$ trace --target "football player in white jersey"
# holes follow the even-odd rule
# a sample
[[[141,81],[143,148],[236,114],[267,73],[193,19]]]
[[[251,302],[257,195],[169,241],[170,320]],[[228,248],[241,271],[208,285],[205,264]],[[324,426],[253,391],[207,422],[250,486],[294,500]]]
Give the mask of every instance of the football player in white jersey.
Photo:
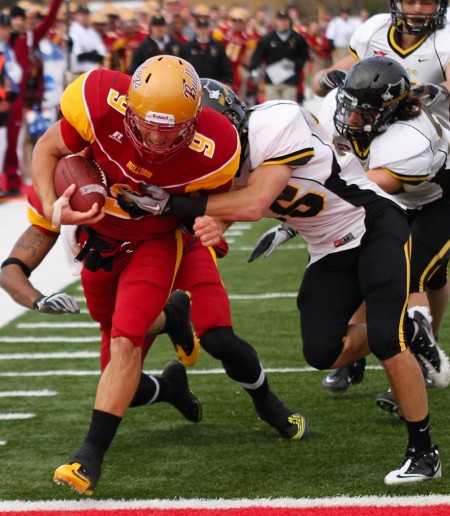
[[[402,205],[367,178],[357,159],[350,153],[340,156],[335,153],[329,135],[309,113],[294,102],[272,101],[250,109],[247,129],[242,133],[243,163],[234,190],[228,193],[209,196],[206,203],[193,201],[186,215],[197,217],[193,228],[204,245],[211,245],[233,221],[256,221],[265,216],[285,221],[308,241],[310,260],[304,275],[297,301],[300,312],[304,355],[309,364],[321,370],[350,363],[372,352],[381,361],[404,414],[408,433],[408,444],[405,458],[401,466],[384,477],[388,485],[423,481],[441,476],[439,453],[430,436],[427,396],[420,367],[408,346],[414,339],[414,323],[406,313],[409,260],[409,227]],[[208,79],[208,89],[204,93],[204,104],[226,114],[233,114],[234,93],[220,83],[214,88]],[[151,213],[163,216],[175,199],[159,187],[147,189],[148,197],[140,203]],[[368,321],[367,327],[349,325],[348,320],[364,299],[367,305]]]
[[[389,58],[374,57],[362,60],[352,68],[338,92],[330,92],[319,113],[319,119],[335,132],[333,138],[338,150],[352,150],[360,158],[366,169],[368,177],[387,191],[395,194],[407,206],[412,235],[412,246],[410,311],[418,317],[426,317],[430,320],[429,312],[420,293],[425,291],[435,293],[430,296],[433,318],[432,329],[427,340],[434,339],[432,333],[437,334],[447,306],[447,296],[439,296],[439,292],[446,292],[447,272],[450,242],[450,181],[445,177],[450,175],[446,161],[448,157],[448,135],[427,109],[423,109],[406,97],[399,102],[383,101],[383,96],[388,99],[390,86],[404,81],[409,82],[407,71],[400,65]],[[432,385],[445,388],[449,383],[448,360],[437,344],[428,342],[426,347],[428,358],[418,355],[427,378],[431,364],[440,371]],[[330,373],[322,382],[325,388],[335,391],[345,391],[350,383],[359,382],[361,364],[352,364]],[[401,413],[391,392],[377,395],[377,406],[400,417]],[[354,371],[360,372],[353,382]],[[432,303],[437,297],[440,303]]]
[[[450,128],[449,117],[450,59],[450,27],[446,22],[446,13],[448,0],[410,0],[400,1],[390,0],[391,12],[374,15],[356,29],[350,41],[349,55],[331,67],[320,71],[314,76],[313,89],[317,95],[324,96],[327,92],[341,84],[346,72],[359,60],[374,56],[386,56],[402,64],[408,72],[416,94],[422,96],[427,106],[431,108],[445,127]]]

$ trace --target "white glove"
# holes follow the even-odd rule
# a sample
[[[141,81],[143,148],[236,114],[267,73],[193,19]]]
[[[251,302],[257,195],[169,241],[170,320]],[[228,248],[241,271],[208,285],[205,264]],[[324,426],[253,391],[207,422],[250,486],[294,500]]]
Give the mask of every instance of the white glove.
[[[425,105],[429,108],[433,106],[438,103],[447,102],[449,98],[449,92],[445,86],[426,83],[421,85],[414,86],[411,90],[413,96],[421,98]]]
[[[272,255],[278,247],[287,241],[295,237],[299,233],[294,229],[285,223],[281,223],[280,225],[269,230],[261,236],[247,262],[249,263],[259,258],[263,253],[266,258]]]
[[[129,206],[122,204],[119,199],[120,206],[126,211],[130,212],[136,209],[155,215],[162,215],[172,196],[164,189],[155,185],[142,185],[141,189],[144,193],[144,195],[137,194],[125,188],[120,188],[119,190],[122,197]],[[140,213],[137,211],[136,215],[144,215],[147,213]]]
[[[41,296],[34,301],[34,309],[41,313],[56,315],[65,314],[65,313],[78,314],[80,309],[76,301],[70,296],[64,293],[56,293],[48,296]]]

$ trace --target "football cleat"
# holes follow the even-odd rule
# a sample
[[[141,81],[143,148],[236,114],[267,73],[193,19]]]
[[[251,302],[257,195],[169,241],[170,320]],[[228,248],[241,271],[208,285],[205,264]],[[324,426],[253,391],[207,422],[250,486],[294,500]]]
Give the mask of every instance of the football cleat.
[[[423,367],[422,368],[425,372],[426,378],[432,382],[435,387],[443,388],[448,386],[450,382],[450,366],[448,358],[438,345],[432,333],[431,324],[432,319],[428,307],[416,306],[408,309],[408,315],[417,325],[418,329],[415,337],[410,344],[410,348]]]
[[[377,395],[375,399],[375,403],[378,408],[383,411],[387,413],[392,415],[399,420],[403,419],[402,411],[398,405],[391,390],[388,390]]]
[[[90,472],[81,464],[77,462],[69,462],[69,463],[62,465],[56,469],[53,478],[54,482],[59,485],[66,485],[81,494],[91,496],[93,493],[100,476],[100,470],[96,473]]]
[[[179,316],[180,320],[179,328],[176,331],[168,332],[169,337],[181,362],[186,366],[192,366],[198,361],[200,350],[200,345],[199,340],[192,326],[190,319],[190,299],[189,295],[181,290],[176,290],[169,298],[167,305],[173,307]]]
[[[322,381],[322,386],[326,389],[330,391],[341,393],[345,392],[351,383],[355,385],[361,383],[364,379],[366,363],[366,359],[363,358],[353,363],[336,369],[329,373]]]
[[[202,406],[198,398],[190,391],[187,376],[186,370],[183,364],[175,360],[167,364],[162,373],[161,379],[166,381],[168,386],[168,397],[167,401],[171,404],[188,420],[195,423],[200,422],[202,418]]]
[[[440,458],[437,446],[433,446],[430,451],[417,450],[414,448],[408,448],[406,452],[405,458],[399,468],[389,473],[384,480],[385,484],[390,485],[394,485],[415,483],[436,478],[440,478],[442,474]]]
[[[269,390],[264,400],[253,400],[255,405],[256,410],[260,418],[276,429],[281,436],[287,439],[296,440],[301,440],[306,438],[309,433],[309,426],[306,419],[300,414],[286,407],[278,397],[273,392]]]

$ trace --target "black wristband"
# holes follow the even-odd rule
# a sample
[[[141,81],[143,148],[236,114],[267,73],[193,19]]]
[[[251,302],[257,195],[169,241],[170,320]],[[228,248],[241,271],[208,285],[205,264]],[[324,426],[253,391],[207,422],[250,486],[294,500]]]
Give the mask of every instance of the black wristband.
[[[205,214],[208,198],[207,196],[193,197],[180,197],[174,196],[164,211],[162,215],[173,215],[190,217],[194,217],[201,216]]]
[[[30,277],[32,271],[31,270],[23,261],[17,258],[11,257],[12,258],[8,258],[2,262],[1,267],[2,268],[8,265],[14,264],[20,267],[25,276],[28,278]]]
[[[34,310],[38,310],[39,308],[38,303],[47,296],[43,295],[42,295],[35,299],[35,301],[33,303],[33,308]]]

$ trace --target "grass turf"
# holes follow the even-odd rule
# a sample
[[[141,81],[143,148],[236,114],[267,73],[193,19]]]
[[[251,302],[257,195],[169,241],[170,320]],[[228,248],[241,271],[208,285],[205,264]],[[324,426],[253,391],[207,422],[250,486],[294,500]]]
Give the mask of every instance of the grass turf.
[[[401,462],[406,444],[406,430],[403,424],[375,409],[374,396],[387,388],[382,370],[368,370],[363,384],[351,387],[345,395],[331,395],[321,387],[322,371],[287,372],[277,371],[268,374],[271,386],[289,406],[303,412],[311,425],[311,435],[305,442],[286,441],[256,416],[250,399],[241,387],[222,374],[193,374],[221,366],[203,351],[199,362],[189,373],[191,388],[201,399],[204,412],[203,422],[196,424],[189,423],[171,406],[161,404],[133,409],[128,412],[107,455],[102,476],[94,497],[115,499],[158,498],[314,497],[344,495],[381,495],[448,494],[449,482],[446,473],[450,447],[447,423],[450,390],[429,389],[433,439],[440,447],[443,464],[443,479],[410,486],[390,487],[383,484],[384,475]],[[84,439],[90,418],[98,376],[8,376],[9,372],[73,370],[96,371],[98,358],[74,359],[6,360],[1,357],[7,353],[98,351],[98,343],[9,343],[3,338],[11,337],[88,336],[97,335],[96,329],[18,329],[17,323],[89,321],[88,315],[49,317],[30,312],[0,330],[0,363],[1,391],[49,389],[58,392],[54,397],[0,397],[0,413],[34,412],[36,416],[32,419],[0,421],[0,439],[8,442],[0,447],[2,478],[0,485],[0,500],[78,499],[80,495],[51,483],[54,469],[69,459]],[[255,346],[265,368],[306,367],[301,351],[299,320],[294,297],[268,299],[231,300],[236,332]],[[229,255],[218,263],[230,295],[278,292],[296,294],[307,259],[305,249],[280,249],[272,257],[247,264],[249,250],[263,231],[272,225],[268,220],[252,226],[234,239]],[[145,363],[145,370],[160,370],[175,356],[168,339],[162,335],[155,343]],[[448,352],[450,324],[447,317],[440,335],[441,346]],[[66,290],[73,295],[81,295],[77,283]],[[368,365],[377,365],[376,359],[369,357]],[[287,245],[302,244],[298,237]]]

